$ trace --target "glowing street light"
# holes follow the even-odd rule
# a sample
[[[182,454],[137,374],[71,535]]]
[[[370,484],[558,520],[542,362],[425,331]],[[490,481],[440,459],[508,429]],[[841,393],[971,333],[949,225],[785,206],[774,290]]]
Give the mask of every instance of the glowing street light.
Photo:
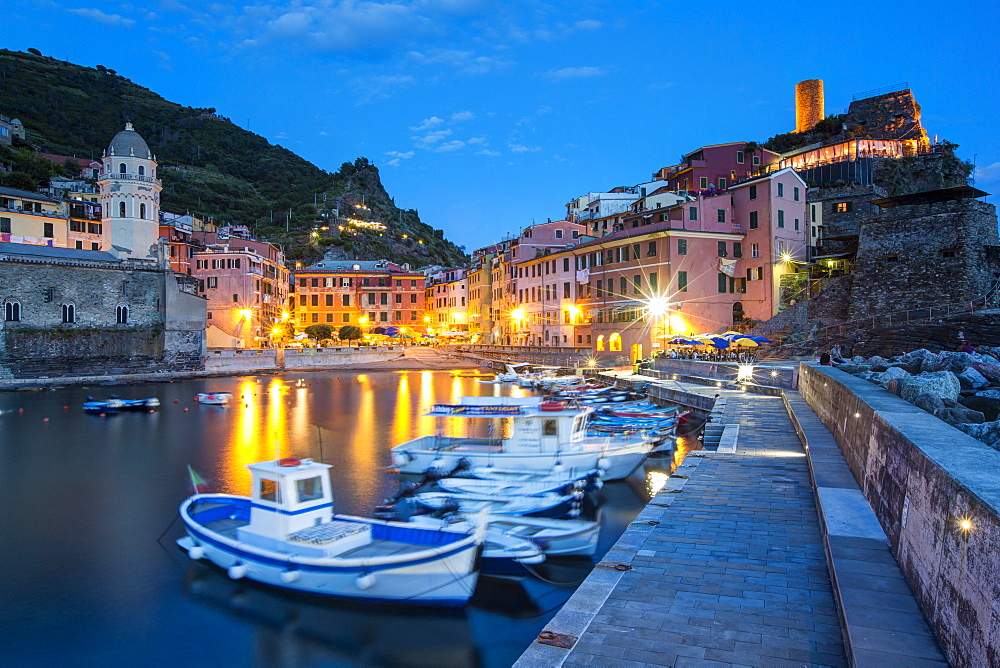
[[[522,321],[525,317],[525,311],[521,308],[516,308],[511,313],[511,318],[516,321]]]
[[[246,320],[250,320],[252,318],[253,314],[252,310],[244,309],[239,311],[240,317]]]
[[[368,320],[368,318],[364,316],[363,316],[359,318],[359,324],[363,325],[367,324]]]
[[[663,316],[669,311],[669,303],[664,297],[655,297],[648,300],[646,304],[646,308],[649,314],[655,316]]]

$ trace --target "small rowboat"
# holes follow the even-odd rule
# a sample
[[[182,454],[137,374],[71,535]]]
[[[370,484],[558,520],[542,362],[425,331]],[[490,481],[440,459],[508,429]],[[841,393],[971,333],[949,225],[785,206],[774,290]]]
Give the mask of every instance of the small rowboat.
[[[574,495],[561,495],[553,493],[529,496],[478,494],[468,493],[464,494],[437,492],[427,492],[414,495],[413,500],[418,504],[432,511],[446,512],[450,510],[471,516],[487,510],[492,515],[509,515],[560,518],[578,516],[580,512],[580,499]]]

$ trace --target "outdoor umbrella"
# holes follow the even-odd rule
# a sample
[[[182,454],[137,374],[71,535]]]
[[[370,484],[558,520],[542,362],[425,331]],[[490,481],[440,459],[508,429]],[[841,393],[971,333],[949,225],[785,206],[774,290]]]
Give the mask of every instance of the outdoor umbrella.
[[[691,337],[708,345],[710,345],[719,349],[730,348],[730,341],[720,336],[712,334],[704,334],[693,337]]]
[[[393,337],[399,334],[399,328],[395,326],[391,326],[384,329],[382,333],[387,336]]]
[[[375,327],[372,331],[372,333],[377,334],[384,334],[385,332],[385,328],[381,327]]]
[[[744,347],[759,347],[761,344],[749,337],[743,336],[738,337],[734,337],[730,340],[733,345]]]
[[[695,340],[682,337],[675,337],[665,342],[671,345],[704,345],[702,342]],[[661,338],[667,338],[665,337],[658,337]]]

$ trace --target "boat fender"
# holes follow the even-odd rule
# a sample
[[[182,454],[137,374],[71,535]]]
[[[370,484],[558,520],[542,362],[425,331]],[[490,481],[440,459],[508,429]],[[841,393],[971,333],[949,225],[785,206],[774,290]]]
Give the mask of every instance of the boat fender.
[[[558,462],[553,466],[552,471],[553,475],[558,476],[562,474],[564,470],[564,468],[561,462]]]
[[[366,573],[358,576],[355,581],[357,588],[361,590],[366,590],[372,587],[376,582],[376,578],[375,574],[370,573]]]
[[[567,513],[567,517],[574,518],[580,515],[580,511],[581,512],[579,508],[574,508]]]
[[[188,551],[188,556],[193,560],[201,560],[204,556],[204,548],[199,545],[193,545]]]
[[[594,481],[593,486],[595,490],[597,490],[601,489],[604,485],[603,481],[599,478]]]
[[[300,575],[300,571],[296,570],[285,570],[280,574],[280,578],[282,582],[286,584],[290,584],[295,582],[299,579]]]
[[[597,468],[605,470],[611,465],[609,459],[605,457],[601,457],[597,462]]]
[[[572,492],[572,496],[576,499],[580,499],[584,497],[585,495],[586,494],[582,491],[578,490]]]
[[[399,452],[393,453],[392,458],[394,465],[401,468],[411,461],[412,461],[412,457],[410,453],[406,451]]]
[[[438,458],[433,460],[428,467],[427,471],[442,471],[446,465],[443,459]]]
[[[227,569],[227,573],[230,578],[234,580],[241,579],[246,576],[247,572],[247,567],[243,564],[238,562]]]

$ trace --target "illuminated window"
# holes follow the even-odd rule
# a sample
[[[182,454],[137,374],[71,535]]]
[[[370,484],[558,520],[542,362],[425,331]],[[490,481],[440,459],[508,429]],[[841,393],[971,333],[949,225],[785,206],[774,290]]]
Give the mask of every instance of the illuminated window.
[[[260,479],[259,494],[259,499],[279,503],[281,502],[280,490],[277,481],[262,478]]]
[[[596,351],[605,351],[605,342],[604,335],[599,335],[596,340]]]
[[[609,351],[622,351],[622,342],[621,337],[619,333],[613,333],[609,339]]]
[[[835,212],[841,213],[844,212],[852,212],[852,202],[838,202],[834,204]]]

